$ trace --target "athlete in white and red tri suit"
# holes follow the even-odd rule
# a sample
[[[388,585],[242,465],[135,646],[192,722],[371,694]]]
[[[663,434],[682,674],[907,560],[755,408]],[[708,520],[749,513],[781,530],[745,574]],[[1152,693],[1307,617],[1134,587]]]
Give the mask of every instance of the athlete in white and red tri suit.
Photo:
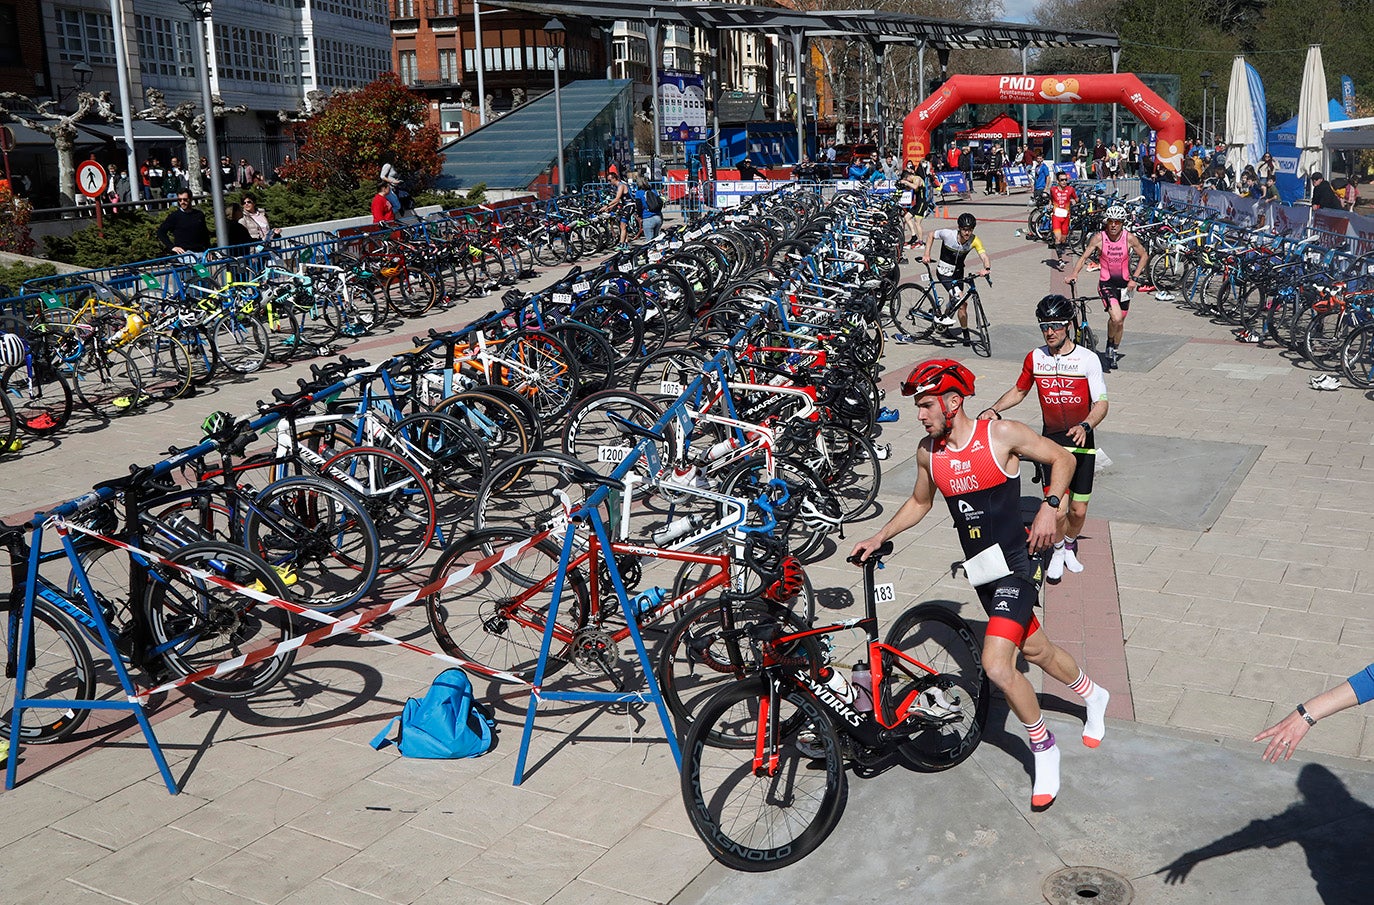
[[[915,483],[911,494],[875,536],[855,544],[851,556],[862,560],[899,533],[919,523],[932,509],[936,490],[944,496],[965,557],[964,569],[989,617],[982,650],[982,665],[1027,731],[1034,758],[1032,810],[1042,810],[1053,804],[1060,787],[1060,753],[1053,734],[1046,727],[1034,687],[1018,667],[1018,654],[1085,698],[1086,716],[1082,737],[1085,746],[1097,748],[1105,732],[1105,711],[1111,695],[1087,677],[1072,656],[1051,641],[1033,613],[1038,591],[1031,577],[1031,558],[1051,544],[1065,513],[1064,501],[1074,465],[1070,453],[1019,421],[974,421],[964,411],[965,400],[974,394],[974,375],[956,360],[936,359],[918,363],[902,384],[902,395],[915,397],[918,419],[926,434],[917,447]],[[1029,458],[1050,467],[1049,491],[1026,534],[1020,511],[1020,459]]]
[[[1049,295],[1040,300],[1035,313],[1047,344],[1030,351],[1024,360],[1022,372],[1014,385],[978,417],[1000,419],[1001,413],[1021,402],[1034,386],[1041,405],[1044,435],[1065,447],[1075,456],[1076,466],[1070,488],[1070,506],[1064,535],[1057,540],[1046,572],[1046,581],[1059,582],[1065,569],[1076,573],[1084,570],[1077,556],[1078,538],[1084,524],[1093,486],[1096,452],[1094,429],[1108,413],[1107,389],[1099,356],[1093,351],[1076,345],[1070,337],[1075,311],[1073,303],[1062,295]]]
[[[1070,183],[1069,175],[1064,172],[1059,172],[1056,183],[1048,191],[1051,204],[1051,223],[1056,260],[1055,265],[1061,271],[1065,268],[1064,255],[1071,220],[1072,206],[1078,199],[1076,190]]]

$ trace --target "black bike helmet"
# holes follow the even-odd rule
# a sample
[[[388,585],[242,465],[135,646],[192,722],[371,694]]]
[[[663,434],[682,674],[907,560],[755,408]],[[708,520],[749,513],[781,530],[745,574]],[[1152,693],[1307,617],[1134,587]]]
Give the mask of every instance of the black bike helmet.
[[[1070,321],[1074,319],[1074,309],[1072,301],[1063,295],[1053,294],[1042,298],[1035,309],[1036,319],[1041,322]]]
[[[977,223],[976,217],[972,214],[967,212],[961,214],[957,220],[957,226],[961,229],[972,229],[976,227]]]

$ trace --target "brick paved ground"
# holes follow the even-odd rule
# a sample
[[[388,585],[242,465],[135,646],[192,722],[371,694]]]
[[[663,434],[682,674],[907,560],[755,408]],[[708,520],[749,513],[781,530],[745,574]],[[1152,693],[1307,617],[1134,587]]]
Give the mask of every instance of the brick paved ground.
[[[652,713],[616,714],[588,706],[550,706],[537,723],[530,780],[518,789],[509,785],[524,699],[501,701],[502,743],[488,758],[450,763],[408,762],[370,751],[365,742],[436,671],[428,662],[384,646],[354,641],[332,644],[303,661],[279,690],[226,711],[176,700],[165,705],[157,729],[185,791],[168,797],[137,734],[73,759],[71,749],[31,753],[20,768],[21,788],[0,796],[0,886],[7,900],[42,902],[556,902],[667,902],[709,862],[683,818],[670,757]],[[1133,336],[1172,338],[1157,361],[1141,345],[1109,379],[1112,409],[1104,431],[1121,437],[1114,459],[1129,463],[1134,438],[1174,438],[1184,452],[1151,486],[1136,487],[1126,464],[1100,474],[1082,555],[1089,569],[1050,592],[1044,622],[1115,693],[1113,730],[1191,730],[1253,755],[1244,742],[1295,703],[1369,663],[1374,645],[1374,431],[1370,398],[1351,390],[1322,394],[1307,388],[1308,373],[1272,351],[1232,343],[1225,328],[1142,297],[1129,315],[1126,352]],[[106,427],[30,443],[23,456],[0,463],[0,510],[9,520],[68,497],[177,441],[188,441],[204,414],[218,408],[244,412],[273,385],[288,386],[305,370],[297,365]],[[1033,337],[1033,302],[1060,278],[1043,264],[1044,249],[1012,235],[1024,209],[1000,200],[974,202],[994,258],[995,286],[983,295],[998,328],[1022,327],[1025,347],[998,348],[993,359],[971,361],[985,403],[1010,384]],[[908,602],[942,598],[982,622],[971,590],[947,568],[960,556],[942,506],[925,523],[899,538],[890,576]],[[1363,710],[1331,717],[1305,743],[1306,750],[1374,762],[1374,736]],[[904,410],[884,438],[894,443],[879,501],[888,512],[909,492],[917,422],[894,391],[888,401]],[[1102,516],[1131,497],[1187,499],[1214,520],[1188,529]],[[1195,479],[1207,463],[1188,463],[1188,440],[1221,441],[1259,450],[1229,481]],[[831,604],[856,591],[858,574],[834,556],[810,571]],[[928,347],[888,347],[888,389]],[[493,307],[482,299],[426,320],[424,327],[459,324]],[[360,342],[350,352],[374,356],[402,347],[414,329]],[[407,614],[387,630],[425,642],[423,619]],[[1008,794],[1019,803],[1024,777],[1007,772]],[[1049,814],[1072,822],[1077,814],[1062,803]],[[849,543],[881,522],[848,528]],[[1039,423],[1030,401],[1017,416]]]

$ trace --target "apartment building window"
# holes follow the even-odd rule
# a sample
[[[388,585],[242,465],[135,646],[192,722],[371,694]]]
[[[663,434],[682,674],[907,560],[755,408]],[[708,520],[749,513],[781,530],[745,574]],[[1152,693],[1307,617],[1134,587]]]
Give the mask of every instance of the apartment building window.
[[[190,23],[153,16],[137,15],[136,20],[137,39],[140,51],[140,71],[146,75],[176,78],[194,78],[193,51]]]
[[[258,29],[216,24],[215,29],[217,70],[221,79],[263,84],[282,84],[284,80],[278,36]]]
[[[20,67],[22,60],[22,55],[18,30],[17,14],[14,4],[0,4],[0,66],[9,67]]]
[[[413,84],[418,80],[417,55],[416,51],[398,51],[398,74],[402,82],[406,84]]]
[[[439,75],[441,80],[457,84],[460,80],[460,74],[457,70],[457,49],[439,49],[438,54]]]
[[[92,63],[111,64],[115,62],[115,52],[112,19],[109,14],[91,11],[60,8],[54,10],[59,60],[74,62],[83,60]]]
[[[456,15],[457,11],[456,9],[457,5],[456,0],[431,0],[432,4],[432,16],[437,17],[448,17]]]
[[[416,14],[416,0],[393,0],[394,6],[394,18],[403,19],[414,18]]]

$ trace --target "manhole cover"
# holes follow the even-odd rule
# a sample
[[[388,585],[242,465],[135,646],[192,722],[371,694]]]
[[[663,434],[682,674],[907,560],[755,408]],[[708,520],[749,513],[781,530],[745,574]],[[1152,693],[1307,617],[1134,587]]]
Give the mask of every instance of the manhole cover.
[[[1083,905],[1088,902],[1097,905],[1129,905],[1133,898],[1133,888],[1126,878],[1109,870],[1095,867],[1078,866],[1064,868],[1047,876],[1042,885],[1042,893],[1049,905]]]

